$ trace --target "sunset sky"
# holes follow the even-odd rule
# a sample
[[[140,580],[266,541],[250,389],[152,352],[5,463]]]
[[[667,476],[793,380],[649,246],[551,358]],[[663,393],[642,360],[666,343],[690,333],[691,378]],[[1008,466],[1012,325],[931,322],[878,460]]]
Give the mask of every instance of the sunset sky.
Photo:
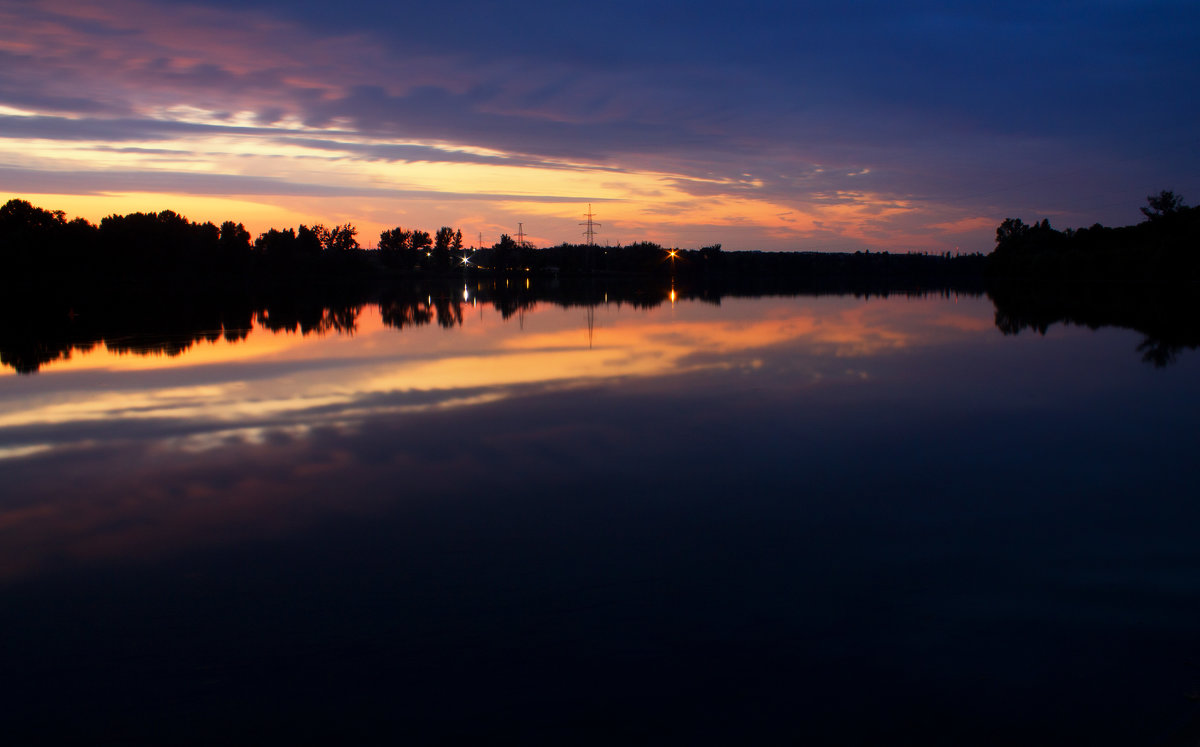
[[[196,221],[242,220],[252,233],[304,223],[354,223],[365,246],[385,227],[460,227],[469,245],[523,229],[539,245],[579,240],[589,202],[600,224],[598,242],[654,241],[687,248],[718,242],[731,249],[990,251],[996,225],[1005,217],[1048,218],[1058,228],[1136,222],[1147,194],[1173,188],[1191,205],[1200,200],[1200,43],[1200,4],[1193,2],[1012,2],[994,5],[945,2],[611,2],[434,3],[283,0],[219,0],[208,2],[0,0],[0,200],[17,197],[96,222],[109,213],[173,209]]]

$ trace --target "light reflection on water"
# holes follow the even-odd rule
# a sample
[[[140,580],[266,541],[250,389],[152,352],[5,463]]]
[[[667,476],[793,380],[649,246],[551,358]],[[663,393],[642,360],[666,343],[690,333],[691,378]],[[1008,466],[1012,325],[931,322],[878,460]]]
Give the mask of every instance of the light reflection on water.
[[[585,335],[579,310],[550,309],[527,315],[520,326],[487,311],[465,319],[461,328],[421,327],[400,332],[382,324],[376,306],[363,308],[352,335],[299,336],[254,329],[243,340],[210,342],[177,357],[117,355],[100,348],[50,366],[35,379],[7,379],[12,386],[0,393],[0,458],[15,460],[37,456],[43,465],[58,457],[64,465],[31,478],[23,493],[40,496],[36,515],[76,512],[84,501],[99,533],[115,520],[107,511],[95,511],[97,491],[126,495],[118,504],[123,511],[145,511],[138,493],[152,493],[156,514],[173,516],[184,510],[157,494],[122,482],[121,476],[158,486],[157,465],[180,460],[203,469],[210,458],[248,459],[314,437],[350,436],[387,420],[536,396],[587,396],[598,387],[629,387],[634,380],[669,379],[662,396],[673,396],[696,384],[712,389],[706,373],[737,389],[762,386],[771,375],[763,361],[774,360],[775,377],[785,372],[787,389],[811,388],[837,380],[867,382],[873,356],[948,342],[991,329],[985,304],[948,309],[938,300],[863,303],[854,299],[829,298],[819,302],[771,301],[733,302],[718,309],[697,304],[645,310],[606,306],[593,311],[593,331]],[[2,524],[25,536],[0,550],[0,575],[38,566],[38,551],[59,559],[73,556],[72,544],[55,540],[53,522],[42,522],[47,536],[36,534],[18,518],[29,509],[19,498],[20,509],[7,511]],[[88,475],[89,492],[77,494],[52,476],[82,466],[105,471],[127,457],[116,453],[97,464],[94,454],[116,452],[143,455],[145,472]],[[151,543],[170,547],[187,542],[186,516],[180,515],[169,531],[158,521]],[[218,517],[220,501],[254,502],[260,495],[206,490],[206,513]],[[484,433],[495,429],[486,420],[493,406],[473,430]],[[122,552],[121,542],[106,542],[115,554]],[[307,463],[320,457],[294,457]]]
[[[386,327],[377,306],[366,306],[348,334],[273,334],[258,326],[241,341],[202,343],[177,358],[116,357],[99,348],[50,365],[36,376],[0,378],[0,572],[9,669],[26,675],[19,727],[55,722],[55,675],[71,662],[76,697],[105,680],[118,684],[83,707],[78,728],[114,722],[132,739],[179,741],[178,723],[194,725],[197,742],[220,731],[234,702],[250,734],[287,720],[302,735],[356,722],[369,738],[404,735],[548,742],[601,741],[767,741],[975,743],[982,722],[1003,742],[1083,739],[1111,744],[1158,738],[1187,716],[1200,560],[1190,533],[1200,512],[1189,497],[1200,395],[1194,359],[1157,371],[1131,356],[1136,334],[1057,327],[1043,337],[1000,335],[988,300],[825,297],[666,304],[657,307],[537,308],[506,319],[488,308],[465,306],[459,326]],[[59,615],[69,607],[84,627],[65,636]]]
[[[984,303],[975,302],[972,314],[947,313],[931,300],[868,304],[831,300],[809,306],[791,301],[726,303],[720,310],[692,303],[685,314],[663,308],[645,311],[600,307],[591,335],[581,329],[581,311],[553,309],[530,315],[520,329],[492,312],[468,318],[452,332],[427,326],[398,332],[382,324],[376,306],[363,308],[353,335],[298,336],[253,329],[243,341],[206,343],[173,358],[119,354],[100,348],[48,366],[37,381],[12,381],[8,392],[0,391],[0,428],[106,420],[181,418],[196,422],[246,422],[270,417],[358,409],[367,397],[408,392],[438,393],[425,406],[467,401],[457,393],[484,388],[495,391],[520,386],[678,374],[702,368],[754,365],[754,351],[790,344],[810,355],[849,359],[951,339],[955,333],[983,332],[992,329]]]

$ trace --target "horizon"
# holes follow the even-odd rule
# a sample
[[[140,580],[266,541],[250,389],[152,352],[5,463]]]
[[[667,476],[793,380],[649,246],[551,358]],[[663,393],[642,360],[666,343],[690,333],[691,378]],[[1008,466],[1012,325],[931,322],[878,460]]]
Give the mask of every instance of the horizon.
[[[155,215],[171,212],[192,225],[210,224],[218,228],[227,221],[244,227],[249,232],[251,245],[271,231],[296,231],[301,228],[318,229],[332,229],[342,224],[328,224],[318,219],[291,225],[271,225],[262,231],[252,231],[237,216],[229,216],[197,220],[181,211],[166,207],[160,210],[132,210],[127,213],[110,213],[98,219],[72,214],[50,205],[36,204],[24,197],[13,195],[4,202],[22,201],[30,204],[34,209],[54,213],[63,213],[62,218],[66,223],[81,217],[95,228],[99,228],[104,219],[123,217],[136,214]],[[636,237],[624,242],[616,243],[598,241],[591,245],[600,248],[623,248],[645,243],[656,244],[665,250],[678,251],[697,251],[715,246],[722,251],[768,252],[781,250],[743,249],[727,249],[720,240],[705,246],[674,246]],[[357,225],[350,221],[349,226],[354,229],[359,250],[377,251],[381,236],[364,235]],[[465,250],[490,250],[505,236],[516,243],[517,237],[516,232],[498,234],[495,242],[471,243],[467,234],[461,236]],[[534,250],[567,246],[588,247],[586,239],[579,241],[564,240],[555,243],[539,244],[526,238],[524,244]],[[439,228],[448,228],[462,232],[457,226],[438,226],[409,225],[391,227],[424,231],[432,236]],[[813,248],[789,250],[796,253],[837,253],[845,250]],[[927,250],[913,249],[883,249],[877,251],[897,253],[932,253]],[[960,256],[989,253],[962,251]],[[872,247],[863,247],[857,251],[872,252]]]
[[[170,4],[145,0],[119,0],[101,7],[64,0],[31,3],[0,0],[0,18],[15,34],[0,47],[0,202],[16,198],[98,224],[105,215],[172,210],[196,222],[241,221],[254,237],[272,228],[352,223],[364,248],[393,226],[461,229],[466,243],[489,246],[521,224],[535,246],[581,243],[588,203],[599,221],[598,245],[646,241],[687,248],[721,243],[726,250],[989,252],[1004,218],[1049,219],[1056,228],[1135,224],[1146,196],[1168,188],[1193,199],[1200,181],[1200,153],[1190,128],[1200,107],[1189,95],[1200,76],[1200,54],[1189,39],[1200,9],[1184,3],[1026,4],[997,11],[918,2],[838,9],[812,4],[697,5],[681,18],[641,4],[621,4],[595,19],[584,10],[533,1],[501,10],[464,1],[400,10],[375,1],[341,5],[263,0]]]

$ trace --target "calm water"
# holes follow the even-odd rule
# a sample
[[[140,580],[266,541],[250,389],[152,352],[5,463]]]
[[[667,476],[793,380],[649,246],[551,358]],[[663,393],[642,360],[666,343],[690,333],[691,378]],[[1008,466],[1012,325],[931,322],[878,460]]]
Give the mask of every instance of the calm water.
[[[0,728],[21,743],[72,738],[84,743],[393,742],[664,744],[1159,744],[1189,727],[1200,685],[1200,490],[1200,354],[1186,352],[1164,369],[1142,362],[1135,331],[1054,326],[1045,334],[1001,335],[987,298],[805,297],[566,309],[545,305],[504,318],[466,296],[461,321],[393,329],[374,305],[322,334],[272,333],[259,324],[240,340],[187,343],[179,356],[112,354],[102,344],[26,375],[0,372]]]

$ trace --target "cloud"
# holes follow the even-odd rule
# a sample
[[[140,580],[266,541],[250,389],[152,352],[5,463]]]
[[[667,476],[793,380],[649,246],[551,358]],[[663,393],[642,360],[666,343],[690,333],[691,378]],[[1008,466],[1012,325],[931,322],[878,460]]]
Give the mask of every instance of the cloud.
[[[532,113],[509,113],[493,92],[482,88],[459,94],[441,87],[423,86],[401,95],[390,94],[381,86],[354,86],[340,97],[315,102],[307,107],[303,115],[307,125],[320,127],[348,120],[357,131],[369,134],[468,143],[507,152],[547,157],[602,162],[619,154],[656,153],[720,147],[721,138],[706,134],[688,126],[686,122],[664,123],[629,120],[599,121],[569,121]]]
[[[301,157],[340,157],[365,163],[432,163],[662,175],[677,192],[696,198],[750,199],[802,212],[838,193],[912,202],[931,228],[989,216],[1049,214],[1077,224],[1121,221],[1147,193],[1167,185],[1187,195],[1199,189],[1200,153],[1189,124],[1200,116],[1200,102],[1182,93],[1200,85],[1200,53],[1187,34],[1200,20],[1195,5],[1018,3],[999,10],[934,2],[858,3],[851,7],[753,2],[730,6],[698,6],[681,15],[647,3],[615,2],[602,10],[540,1],[500,9],[461,0],[419,5],[246,0],[197,4],[120,0],[100,5],[0,0],[0,22],[23,33],[0,45],[0,106],[36,115],[0,118],[0,139],[100,143],[111,157],[172,139],[229,136],[236,147],[295,146]],[[299,194],[323,178],[296,172]],[[42,168],[15,154],[4,159],[11,167]]]
[[[373,197],[377,198],[459,200],[505,202],[515,200],[550,203],[576,203],[579,199],[554,195],[518,194],[490,194],[427,190],[407,190],[345,185],[303,183],[285,179],[228,174],[210,174],[191,172],[132,171],[60,172],[5,168],[0,167],[0,190],[16,193],[91,195],[114,193],[153,192],[194,195],[239,195],[346,197]]]
[[[531,167],[551,169],[620,172],[625,170],[615,167],[588,163],[568,162],[537,158],[516,154],[494,153],[482,153],[456,149],[452,146],[443,147],[410,143],[355,142],[345,139],[338,140],[310,137],[286,136],[273,139],[280,145],[298,146],[333,153],[345,153],[365,160],[395,162],[458,163],[516,167]]]
[[[222,134],[233,135],[252,135],[264,132],[256,128],[236,127],[142,118],[74,118],[50,116],[0,116],[0,139],[32,140],[40,139],[76,141],[104,141],[108,142],[159,141],[186,135]]]

